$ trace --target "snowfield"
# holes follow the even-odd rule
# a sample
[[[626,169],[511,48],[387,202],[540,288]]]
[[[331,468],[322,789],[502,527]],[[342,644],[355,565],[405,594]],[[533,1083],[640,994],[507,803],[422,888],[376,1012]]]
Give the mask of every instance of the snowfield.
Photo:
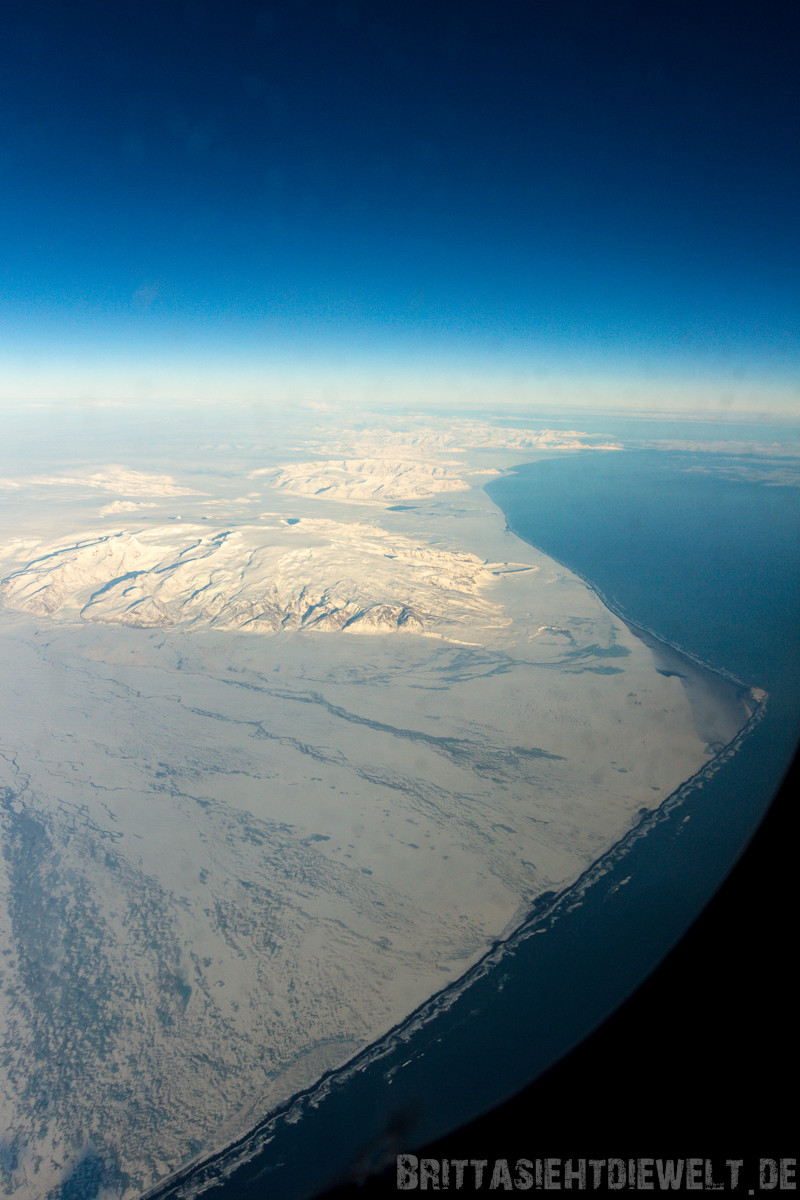
[[[563,889],[735,736],[749,714],[735,690],[698,705],[702,676],[661,672],[653,653],[578,578],[511,534],[479,483],[529,444],[505,429],[442,425],[349,435],[334,427],[306,435],[293,466],[278,446],[272,466],[254,467],[252,455],[225,447],[205,475],[187,450],[186,471],[70,466],[5,489],[0,510],[0,705],[0,1015],[0,1179],[15,1200],[36,1200],[61,1186],[67,1195],[83,1160],[100,1163],[103,1196],[131,1199],[185,1163],[233,1141],[279,1104],[384,1035],[430,996],[461,977],[494,940],[516,927],[541,893]],[[574,448],[581,436],[553,436],[557,448]]]

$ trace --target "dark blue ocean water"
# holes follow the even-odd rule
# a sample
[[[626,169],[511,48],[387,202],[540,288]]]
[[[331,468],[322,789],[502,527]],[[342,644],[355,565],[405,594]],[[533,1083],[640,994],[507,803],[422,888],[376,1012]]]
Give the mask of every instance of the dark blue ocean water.
[[[765,712],[727,762],[620,849],[575,892],[532,920],[525,935],[491,953],[466,986],[443,995],[405,1029],[274,1120],[245,1140],[250,1161],[234,1166],[242,1146],[159,1194],[176,1195],[205,1179],[219,1182],[208,1194],[230,1200],[268,1196],[273,1200],[309,1196],[444,1133],[514,1094],[578,1042],[627,996],[676,942],[729,871],[778,788],[800,733],[800,489],[746,481],[718,470],[737,468],[733,460],[662,452],[581,453],[534,463],[492,483],[487,489],[516,532],[594,584],[621,613],[712,666],[770,694]]]

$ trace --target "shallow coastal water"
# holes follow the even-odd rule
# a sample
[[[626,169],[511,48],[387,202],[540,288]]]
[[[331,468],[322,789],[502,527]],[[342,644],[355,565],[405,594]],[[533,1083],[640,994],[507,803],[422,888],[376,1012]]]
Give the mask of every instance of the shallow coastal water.
[[[155,1194],[189,1194],[210,1178],[220,1181],[212,1195],[292,1197],[311,1195],[341,1178],[359,1176],[397,1152],[438,1136],[512,1094],[575,1044],[630,992],[672,945],[723,879],[757,823],[788,765],[800,724],[793,684],[800,659],[796,625],[800,492],[693,468],[715,465],[696,456],[634,453],[566,457],[533,464],[492,484],[488,490],[516,532],[583,576],[627,618],[748,687],[765,688],[770,694],[735,751],[640,826],[553,908],[545,899],[524,930],[390,1037],[295,1103],[196,1175],[190,1172]],[[704,669],[663,646],[663,671],[689,674]]]

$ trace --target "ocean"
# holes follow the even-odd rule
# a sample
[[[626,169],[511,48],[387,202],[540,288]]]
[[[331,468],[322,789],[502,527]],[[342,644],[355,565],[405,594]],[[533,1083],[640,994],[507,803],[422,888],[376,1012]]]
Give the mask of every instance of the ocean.
[[[565,1054],[621,1003],[675,944],[727,875],[760,821],[785,774],[800,734],[800,489],[753,476],[752,462],[727,456],[660,451],[568,454],[526,465],[492,482],[486,489],[516,533],[580,575],[624,618],[745,686],[765,689],[769,699],[732,754],[637,829],[555,904],[546,897],[521,931],[377,1046],[294,1101],[220,1156],[151,1193],[162,1197],[186,1195],[214,1181],[208,1196],[229,1200],[259,1197],[290,1200],[315,1195],[339,1181],[362,1179],[401,1152],[431,1141],[513,1095]]]

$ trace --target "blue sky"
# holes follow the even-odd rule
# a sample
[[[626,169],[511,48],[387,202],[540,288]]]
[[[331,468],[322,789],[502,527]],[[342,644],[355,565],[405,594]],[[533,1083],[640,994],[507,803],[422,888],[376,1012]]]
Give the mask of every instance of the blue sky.
[[[31,1],[4,18],[0,158],[0,398],[267,398],[289,385],[310,391],[361,384],[393,394],[479,394],[574,402],[799,410],[800,251],[797,227],[798,144],[797,6],[788,4],[592,3],[359,3],[355,0],[288,3],[54,4]]]

